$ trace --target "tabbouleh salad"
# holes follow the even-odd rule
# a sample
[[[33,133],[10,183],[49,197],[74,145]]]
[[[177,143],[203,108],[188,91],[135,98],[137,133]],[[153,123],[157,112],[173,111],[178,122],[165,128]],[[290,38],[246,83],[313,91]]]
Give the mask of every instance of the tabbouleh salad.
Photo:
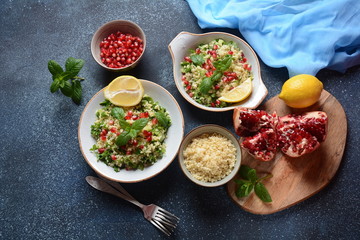
[[[206,106],[213,107],[225,107],[230,104],[226,102],[220,101],[219,98],[234,88],[238,86],[249,77],[252,81],[253,77],[251,70],[251,66],[247,61],[242,50],[232,41],[225,41],[222,39],[217,39],[205,44],[201,44],[195,49],[190,49],[190,55],[185,57],[183,62],[181,62],[182,81],[185,89],[189,96],[199,103]]]
[[[91,127],[91,135],[95,138],[96,143],[90,150],[95,153],[98,159],[109,166],[113,167],[115,171],[120,171],[120,169],[139,169],[143,170],[145,167],[153,164],[162,157],[166,149],[165,142],[167,131],[171,124],[171,120],[168,112],[150,97],[145,94],[139,104],[133,107],[128,108],[124,108],[113,105],[110,101],[106,100],[100,104],[104,107],[96,111],[96,115],[97,119]]]

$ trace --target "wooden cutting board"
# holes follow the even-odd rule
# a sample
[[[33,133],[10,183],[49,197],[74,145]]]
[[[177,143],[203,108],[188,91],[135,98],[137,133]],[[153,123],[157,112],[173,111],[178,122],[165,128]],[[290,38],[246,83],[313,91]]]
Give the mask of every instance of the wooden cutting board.
[[[232,180],[227,185],[227,190],[229,195],[240,207],[249,212],[256,214],[269,214],[277,212],[292,206],[314,195],[326,186],[334,176],[339,167],[343,154],[345,146],[347,133],[347,122],[344,110],[336,98],[324,89],[319,100],[315,105],[305,109],[293,109],[285,105],[283,101],[276,96],[271,99],[259,108],[271,113],[275,110],[280,117],[290,113],[298,113],[318,110],[326,112],[328,116],[328,133],[326,139],[316,151],[298,158],[291,158],[284,155],[279,150],[274,160],[267,162],[262,162],[255,159],[243,150],[242,153],[242,165],[247,165],[256,169],[258,173],[272,173],[273,177],[263,182],[271,195],[273,201],[270,203],[264,203],[253,192],[248,197],[239,199],[235,196],[236,183]],[[234,179],[240,178],[237,174]]]

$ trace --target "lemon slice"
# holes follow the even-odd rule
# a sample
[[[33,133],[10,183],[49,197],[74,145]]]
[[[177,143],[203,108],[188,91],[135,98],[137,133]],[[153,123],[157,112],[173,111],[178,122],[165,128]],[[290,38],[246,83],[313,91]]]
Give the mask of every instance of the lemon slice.
[[[225,94],[221,97],[218,99],[221,101],[232,103],[237,102],[239,102],[245,99],[251,94],[252,90],[252,83],[251,79],[247,79],[241,84]]]
[[[141,100],[144,94],[144,90],[140,80],[132,76],[127,75],[123,75],[114,79],[104,90],[104,94],[105,98],[115,105],[120,106],[128,107],[137,105]]]

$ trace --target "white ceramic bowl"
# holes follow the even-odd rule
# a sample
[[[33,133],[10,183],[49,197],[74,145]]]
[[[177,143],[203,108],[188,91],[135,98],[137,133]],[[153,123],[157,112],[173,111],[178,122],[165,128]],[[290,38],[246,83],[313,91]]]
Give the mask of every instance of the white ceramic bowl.
[[[208,125],[203,125],[192,130],[185,136],[181,144],[179,151],[178,158],[181,168],[183,172],[190,180],[199,185],[206,187],[215,187],[223,185],[230,181],[237,173],[240,167],[241,163],[241,150],[239,142],[235,136],[227,129],[221,126],[212,124],[206,124]],[[236,149],[236,162],[234,167],[230,174],[221,180],[216,182],[204,182],[197,179],[193,177],[189,170],[185,166],[183,153],[186,148],[192,139],[201,135],[205,133],[217,133],[225,137],[231,141],[234,145]]]
[[[101,66],[108,70],[117,72],[130,70],[136,66],[139,62],[143,55],[145,51],[146,45],[146,38],[145,34],[141,28],[136,23],[126,20],[115,20],[106,23],[99,28],[94,34],[91,43],[91,49],[92,55],[96,62]],[[101,61],[100,52],[100,44],[103,39],[113,33],[115,33],[118,31],[125,33],[129,33],[133,35],[138,37],[143,40],[143,51],[138,59],[131,64],[121,68],[112,68],[107,66]]]
[[[182,112],[174,97],[165,89],[159,85],[149,81],[141,80],[145,93],[151,97],[161,105],[166,108],[170,115],[172,124],[168,130],[167,137],[165,141],[166,145],[166,152],[163,157],[151,166],[147,167],[143,170],[122,170],[116,173],[113,168],[98,160],[94,153],[90,152],[90,148],[96,143],[95,139],[91,136],[90,130],[91,125],[95,122],[96,118],[95,114],[98,109],[103,108],[98,104],[104,101],[103,89],[93,96],[84,109],[79,122],[78,131],[78,138],[81,151],[86,161],[96,173],[110,180],[120,182],[130,183],[143,181],[155,176],[167,168],[177,155],[184,133],[184,120]]]
[[[208,111],[219,112],[224,111],[228,111],[240,106],[245,108],[254,109],[260,105],[260,104],[265,98],[268,93],[267,89],[261,78],[260,65],[256,55],[252,48],[244,41],[238,37],[228,33],[220,32],[213,32],[201,34],[197,34],[186,32],[181,32],[172,40],[168,47],[172,57],[173,63],[173,73],[175,82],[178,89],[181,94],[188,102],[197,107]],[[226,41],[233,41],[242,49],[248,61],[251,65],[254,79],[253,80],[253,91],[250,97],[245,100],[227,107],[221,108],[208,107],[198,103],[187,94],[183,86],[181,78],[182,77],[180,64],[189,53],[189,49],[193,49],[201,43],[207,43],[215,39],[219,39],[220,38]]]

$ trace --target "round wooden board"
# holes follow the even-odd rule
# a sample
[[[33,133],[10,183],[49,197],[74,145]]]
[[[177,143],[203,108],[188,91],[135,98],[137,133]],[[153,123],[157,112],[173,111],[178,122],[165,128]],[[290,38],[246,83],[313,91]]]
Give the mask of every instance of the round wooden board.
[[[267,162],[262,162],[253,158],[246,151],[242,151],[242,165],[247,165],[256,169],[259,174],[267,172],[273,174],[273,178],[263,181],[273,200],[271,203],[263,203],[253,192],[247,197],[239,199],[235,194],[236,185],[233,180],[239,178],[238,174],[232,181],[227,184],[227,190],[229,195],[240,207],[249,212],[256,214],[269,214],[277,212],[292,206],[314,195],[326,186],[334,176],[339,167],[343,154],[345,146],[347,133],[347,122],[344,110],[336,98],[324,89],[319,100],[315,105],[304,109],[293,109],[285,105],[283,101],[276,96],[271,99],[259,108],[271,113],[275,110],[280,117],[290,113],[299,113],[318,110],[326,112],[328,116],[328,133],[326,139],[316,151],[298,158],[291,158],[284,155],[279,150],[274,160]]]

